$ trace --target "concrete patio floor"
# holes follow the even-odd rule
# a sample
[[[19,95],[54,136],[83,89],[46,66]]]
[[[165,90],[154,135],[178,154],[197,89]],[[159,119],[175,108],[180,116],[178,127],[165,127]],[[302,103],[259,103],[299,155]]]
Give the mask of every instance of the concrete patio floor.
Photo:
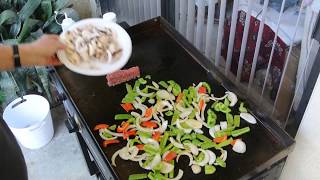
[[[63,106],[61,105],[51,110],[52,117],[55,131],[54,136],[50,143],[43,147],[37,150],[32,150],[22,147],[21,147],[27,164],[28,174],[29,180],[95,180],[97,177],[91,177],[88,171],[87,166],[82,154],[80,147],[76,138],[75,134],[69,134],[67,129],[64,124],[64,120],[67,118]]]

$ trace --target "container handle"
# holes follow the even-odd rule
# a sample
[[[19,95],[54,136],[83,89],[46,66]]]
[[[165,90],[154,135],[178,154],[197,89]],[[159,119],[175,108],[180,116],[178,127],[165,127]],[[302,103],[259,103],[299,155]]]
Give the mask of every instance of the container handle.
[[[23,95],[20,96],[21,100],[11,106],[12,110],[13,109],[19,105],[27,101],[28,100],[24,99]]]

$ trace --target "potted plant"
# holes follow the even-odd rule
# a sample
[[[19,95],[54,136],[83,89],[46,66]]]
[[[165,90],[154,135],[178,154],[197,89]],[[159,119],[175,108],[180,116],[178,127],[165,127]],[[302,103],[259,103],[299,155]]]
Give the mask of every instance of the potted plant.
[[[7,44],[16,44],[34,41],[45,33],[52,34],[57,34],[61,32],[61,27],[58,23],[57,25],[55,12],[59,12],[59,14],[66,14],[75,20],[79,19],[77,12],[72,8],[72,4],[67,0],[0,0],[0,43]],[[17,94],[40,94],[46,97],[51,103],[52,101],[50,90],[50,84],[48,80],[48,75],[46,69],[42,67],[33,67],[29,68],[19,68],[13,71],[1,72],[0,79],[0,89],[3,93],[3,100],[5,104],[17,97]]]

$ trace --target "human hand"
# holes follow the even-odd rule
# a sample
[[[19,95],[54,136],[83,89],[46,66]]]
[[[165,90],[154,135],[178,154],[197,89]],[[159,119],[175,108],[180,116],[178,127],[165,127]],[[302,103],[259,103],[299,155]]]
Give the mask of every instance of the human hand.
[[[57,51],[65,48],[65,45],[60,42],[59,37],[60,36],[54,35],[43,35],[41,38],[34,42],[30,44],[24,44],[20,46],[19,46],[21,61],[22,65],[30,66],[31,65],[37,65],[41,66],[50,65],[61,65],[61,62],[57,59],[56,55]]]

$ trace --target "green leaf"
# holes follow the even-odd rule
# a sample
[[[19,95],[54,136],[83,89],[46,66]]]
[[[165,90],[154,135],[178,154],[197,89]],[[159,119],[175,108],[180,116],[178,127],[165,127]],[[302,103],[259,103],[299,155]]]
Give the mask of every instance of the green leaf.
[[[24,41],[30,34],[30,33],[35,26],[39,23],[41,23],[41,21],[39,20],[33,19],[27,18],[29,19],[26,19],[24,23],[21,31],[18,37],[18,41],[19,43],[24,42]]]
[[[10,35],[10,37],[16,38],[20,32],[22,27],[22,23],[20,19],[18,19],[18,21],[14,24],[11,25],[9,33]]]
[[[41,3],[41,8],[44,13],[44,19],[46,20],[52,16],[52,7],[51,0],[43,0]]]
[[[41,2],[41,0],[28,0],[26,4],[23,7],[18,14],[19,16],[22,20],[26,20],[28,18],[33,14],[40,4]]]
[[[0,25],[5,24],[12,24],[16,22],[18,17],[16,13],[17,12],[15,12],[12,10],[7,10],[3,11],[0,15]]]
[[[70,5],[69,0],[57,0],[54,5],[54,9],[55,11],[59,11],[64,8],[68,7]]]
[[[5,41],[4,39],[3,44],[10,45],[18,44],[18,39],[8,39],[6,40]]]
[[[0,25],[0,36],[1,40],[4,40],[9,38],[8,32],[7,31],[4,27]]]

